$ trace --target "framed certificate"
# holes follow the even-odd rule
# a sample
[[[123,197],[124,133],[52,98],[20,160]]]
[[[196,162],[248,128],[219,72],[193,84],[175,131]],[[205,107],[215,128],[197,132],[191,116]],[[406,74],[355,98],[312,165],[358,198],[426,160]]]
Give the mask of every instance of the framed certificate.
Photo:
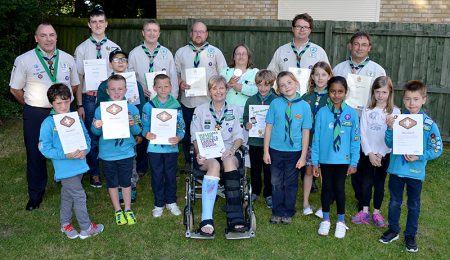
[[[128,102],[134,105],[139,105],[140,103],[140,99],[139,92],[137,84],[136,76],[135,72],[125,72],[123,73],[118,73],[116,74],[122,75],[126,79],[127,91],[125,95],[126,98]]]
[[[299,82],[299,87],[297,90],[298,94],[299,92],[301,96],[302,95],[306,93],[308,88],[311,71],[310,69],[304,68],[289,67],[289,72],[292,72],[296,78]]]
[[[252,125],[252,127],[249,131],[249,137],[264,138],[264,133],[266,125],[266,121],[265,120],[267,112],[270,106],[268,105],[249,105],[249,120]]]
[[[393,153],[398,155],[402,155],[406,154],[411,155],[423,155],[423,114],[399,114],[394,116],[395,121],[393,128]]]
[[[369,99],[372,81],[373,79],[372,77],[355,74],[349,73],[347,76],[347,82],[349,90],[346,99],[346,103],[350,106],[354,108],[361,109],[367,105]]]
[[[92,59],[90,60],[83,60],[83,64],[85,73],[85,87],[87,91],[97,91],[98,87],[102,81],[106,80],[108,76],[107,75],[107,69],[106,60],[104,59]]]
[[[208,131],[204,132],[197,132],[195,133],[200,155],[208,159],[221,157],[223,152],[225,151],[225,148],[221,133],[222,132],[214,131]]]
[[[104,139],[113,139],[130,138],[130,132],[128,114],[128,108],[126,99],[120,101],[115,101],[101,102],[100,105],[102,122],[103,122],[102,130]]]
[[[53,118],[63,150],[65,154],[71,153],[77,150],[87,150],[87,145],[84,133],[81,124],[78,113],[76,112],[70,112],[72,113],[56,114],[53,117]]]
[[[205,96],[207,96],[207,87],[206,76],[206,72],[205,68],[201,67],[203,68],[196,68],[186,69],[186,83],[191,86],[191,88],[186,90],[185,89],[185,93],[186,97]]]
[[[151,117],[151,127],[150,132],[156,135],[156,139],[150,140],[150,144],[163,144],[168,145],[170,144],[168,139],[176,136],[177,113],[177,109],[168,109],[152,108]]]
[[[154,84],[154,79],[156,76],[157,75],[162,74],[166,74],[166,71],[158,71],[156,72],[149,72],[145,73],[145,77],[147,88],[151,93],[151,95],[150,99],[153,99],[157,94],[154,90],[153,88]]]

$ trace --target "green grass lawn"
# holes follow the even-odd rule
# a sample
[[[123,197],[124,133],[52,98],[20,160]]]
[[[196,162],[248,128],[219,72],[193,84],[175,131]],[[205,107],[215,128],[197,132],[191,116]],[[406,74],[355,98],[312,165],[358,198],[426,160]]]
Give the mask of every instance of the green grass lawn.
[[[106,188],[96,189],[90,187],[85,177],[84,184],[88,197],[88,210],[93,221],[104,224],[106,230],[98,236],[84,240],[69,240],[59,230],[59,201],[60,185],[52,180],[53,173],[51,169],[44,201],[39,209],[31,212],[23,210],[28,199],[25,170],[26,164],[22,133],[21,119],[12,121],[6,121],[0,128],[0,250],[2,259],[29,258],[115,258],[142,259],[140,258],[165,259],[293,259],[303,258],[318,259],[365,258],[376,259],[415,257],[434,259],[443,259],[450,254],[450,226],[449,207],[450,182],[448,176],[450,165],[450,152],[446,151],[441,158],[429,163],[422,194],[422,208],[419,223],[418,245],[420,251],[414,255],[405,251],[403,239],[386,246],[377,241],[383,231],[373,225],[357,226],[350,222],[351,215],[356,214],[355,201],[349,180],[346,188],[347,196],[346,219],[349,229],[345,238],[341,240],[334,238],[334,227],[336,215],[332,213],[332,228],[328,237],[320,237],[317,233],[320,220],[314,216],[301,216],[302,189],[300,189],[297,206],[298,213],[290,226],[268,224],[271,212],[265,205],[262,199],[256,201],[257,232],[255,238],[243,240],[228,240],[224,239],[225,215],[220,209],[225,200],[219,199],[214,213],[216,225],[216,240],[196,240],[184,238],[183,217],[175,217],[165,210],[162,218],[155,219],[150,215],[154,204],[148,175],[141,179],[138,186],[138,200],[133,208],[139,222],[133,226],[117,226],[114,221],[112,208]],[[185,176],[181,174],[178,183],[178,204],[184,207]],[[311,196],[311,203],[316,209],[320,204],[320,196],[316,193]],[[382,211],[386,218],[389,193],[387,189]],[[197,225],[200,216],[199,203],[196,203],[195,217]],[[404,228],[406,217],[406,208],[404,205],[401,224]],[[74,225],[78,226],[74,217]],[[331,211],[335,213],[335,207]]]

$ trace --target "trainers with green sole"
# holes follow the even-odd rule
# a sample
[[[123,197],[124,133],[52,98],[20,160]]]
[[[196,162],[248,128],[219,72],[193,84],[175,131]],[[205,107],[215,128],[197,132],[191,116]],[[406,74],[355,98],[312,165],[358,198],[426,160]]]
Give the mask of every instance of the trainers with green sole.
[[[127,221],[122,210],[115,212],[115,216],[116,224],[119,225],[123,225],[127,224]]]
[[[126,210],[125,213],[125,215],[128,225],[132,225],[137,223],[137,221],[133,211],[131,210]]]

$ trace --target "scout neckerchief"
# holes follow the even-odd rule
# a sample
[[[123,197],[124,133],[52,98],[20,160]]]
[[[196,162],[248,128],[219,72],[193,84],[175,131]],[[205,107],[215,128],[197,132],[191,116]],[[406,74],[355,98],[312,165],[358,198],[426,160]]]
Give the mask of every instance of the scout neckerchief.
[[[330,100],[327,105],[331,112],[333,113],[335,121],[334,120],[333,137],[333,148],[335,152],[339,151],[340,150],[341,140],[340,135],[341,129],[341,125],[340,118],[341,114],[345,108],[347,106],[345,102],[342,102],[340,108],[336,109],[332,101]]]
[[[227,103],[226,100],[224,106],[223,110],[224,109],[222,114],[220,120],[218,119],[213,106],[213,102],[211,101],[210,100],[210,104],[209,108],[210,112],[214,119],[216,123],[215,127],[216,131],[220,131],[222,127],[222,124],[228,111]]]
[[[313,93],[313,101],[315,98],[315,102],[313,108],[313,115],[315,115],[320,108],[319,106],[321,98],[327,94],[327,92],[326,87],[320,94],[317,90],[317,86],[316,86]]]
[[[101,50],[101,46],[108,40],[106,36],[99,42],[96,41],[93,37],[94,36],[90,36],[90,38],[88,39],[92,40],[90,41],[96,45],[97,55],[96,54],[96,59],[102,59]]]
[[[155,96],[151,101],[151,105],[155,108],[163,108],[172,109],[176,109],[180,108],[180,105],[178,101],[171,95],[169,95],[165,103],[162,104],[161,102],[158,98],[158,96]]]
[[[359,70],[361,70],[370,60],[369,56],[368,58],[367,56],[366,59],[362,62],[356,65],[354,64],[351,55],[348,59],[353,75],[354,74]]]
[[[273,95],[272,89],[270,89],[270,90],[265,97],[262,97],[262,96],[258,91],[257,96],[258,99],[261,103],[261,105],[264,105],[267,100]]]
[[[198,49],[196,49],[196,48],[192,42],[191,40],[189,43],[189,45],[190,47],[193,52],[197,54],[196,55],[194,59],[194,68],[198,68],[198,67],[200,63],[200,54],[203,50],[209,46],[209,44],[210,43],[206,42]]]
[[[143,42],[141,46],[144,51],[148,57],[149,59],[149,72],[154,72],[154,60],[160,49],[161,46],[158,42],[157,45],[153,52],[151,54],[150,52],[147,48]]]
[[[42,54],[42,52],[38,46],[37,46],[35,50],[35,52],[41,64],[44,68],[47,74],[53,83],[57,83],[57,75],[58,69],[57,71],[59,60],[59,53],[58,49],[56,49],[54,55],[50,58],[48,58]],[[54,62],[52,61],[55,60]]]
[[[296,62],[297,68],[300,68],[300,64],[302,56],[309,48],[311,44],[308,40],[306,47],[302,49],[299,53],[295,45],[293,40],[291,43],[291,47],[293,51],[296,55],[297,64]]]
[[[283,100],[287,103],[287,107],[285,113],[285,142],[287,138],[289,138],[289,142],[292,147],[294,143],[293,141],[292,128],[292,120],[293,122],[292,113],[292,105],[302,100],[298,92],[296,95],[292,100],[288,100],[287,98],[283,96]]]

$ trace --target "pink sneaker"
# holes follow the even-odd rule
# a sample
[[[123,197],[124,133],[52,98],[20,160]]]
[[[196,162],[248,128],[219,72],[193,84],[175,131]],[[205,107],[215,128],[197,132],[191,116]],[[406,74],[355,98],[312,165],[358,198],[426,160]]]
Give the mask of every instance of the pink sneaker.
[[[382,215],[378,213],[379,214],[374,214],[372,215],[372,219],[375,225],[380,228],[384,228],[386,226],[385,221]]]
[[[362,211],[361,211],[356,214],[356,215],[352,217],[352,223],[357,224],[369,224],[370,220],[370,216],[369,214]]]

